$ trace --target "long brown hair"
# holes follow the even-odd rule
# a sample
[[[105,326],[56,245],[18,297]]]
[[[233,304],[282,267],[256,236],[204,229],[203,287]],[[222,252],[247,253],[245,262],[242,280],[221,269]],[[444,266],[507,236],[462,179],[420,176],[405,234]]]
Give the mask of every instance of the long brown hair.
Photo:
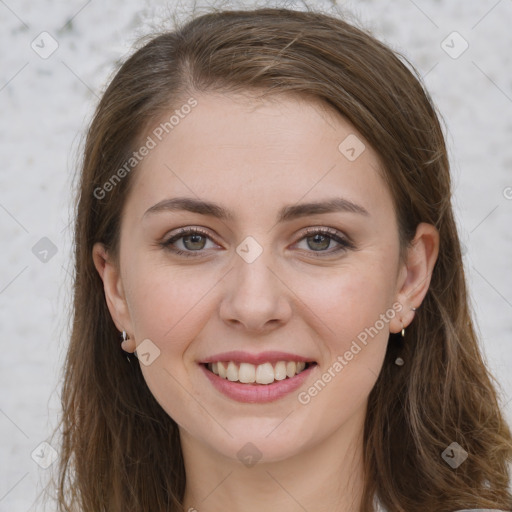
[[[468,507],[512,509],[508,464],[512,458],[512,436],[500,410],[494,380],[483,363],[469,308],[460,245],[451,205],[451,188],[448,158],[439,118],[414,66],[370,35],[337,16],[283,9],[262,9],[208,12],[150,40],[122,65],[101,99],[87,135],[76,207],[74,296],[72,332],[63,376],[60,463],[57,486],[59,511],[158,512],[183,510],[185,475],[177,425],[158,404],[147,387],[136,359],[130,362],[120,346],[118,333],[107,308],[101,279],[92,263],[92,244],[102,241],[113,255],[117,253],[120,219],[135,167],[104,194],[97,193],[126,162],[147,134],[149,125],[199,92],[220,91],[227,93],[250,91],[307,95],[327,103],[354,125],[381,157],[382,171],[393,197],[403,248],[410,242],[420,221],[435,225],[440,234],[440,250],[428,293],[407,333],[407,344],[391,334],[383,367],[369,398],[364,434],[365,490],[360,512],[373,511],[373,498],[378,495],[384,507],[394,512],[449,512]],[[454,469],[440,455],[454,442],[468,452],[468,459]],[[399,354],[408,362],[401,369],[392,363]]]

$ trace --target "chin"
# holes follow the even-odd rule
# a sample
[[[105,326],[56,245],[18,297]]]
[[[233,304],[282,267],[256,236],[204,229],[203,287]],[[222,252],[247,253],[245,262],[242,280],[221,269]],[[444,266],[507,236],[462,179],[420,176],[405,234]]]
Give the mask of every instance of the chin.
[[[281,426],[277,426],[283,420],[267,419],[244,418],[240,423],[227,425],[227,429],[232,436],[224,435],[220,438],[213,439],[209,436],[204,442],[221,455],[230,459],[238,460],[245,464],[247,460],[260,463],[272,463],[286,460],[297,455],[306,449],[304,432],[285,430],[280,431]]]

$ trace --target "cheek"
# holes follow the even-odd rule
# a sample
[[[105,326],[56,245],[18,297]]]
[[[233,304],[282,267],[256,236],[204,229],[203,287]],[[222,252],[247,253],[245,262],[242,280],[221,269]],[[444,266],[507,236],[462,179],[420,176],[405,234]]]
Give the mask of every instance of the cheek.
[[[134,281],[130,283],[128,298],[133,324],[135,338],[138,345],[148,339],[156,346],[150,349],[152,360],[147,366],[141,357],[141,370],[147,385],[154,397],[171,418],[186,429],[192,429],[196,420],[204,414],[200,400],[190,400],[192,387],[189,372],[190,366],[186,360],[187,351],[212,316],[211,305],[208,301],[209,294],[218,281],[205,273],[185,271],[156,266],[144,268],[144,272],[133,272]],[[152,354],[158,354],[154,359]]]
[[[362,261],[350,265],[336,272],[326,273],[322,276],[303,278],[298,286],[301,299],[310,311],[316,314],[318,318],[325,326],[323,330],[327,339],[331,340],[329,346],[331,351],[346,350],[348,345],[362,333],[376,324],[383,315],[390,311],[394,298],[394,281],[388,276],[393,276],[392,268],[385,268],[381,265]],[[378,322],[379,339],[386,339],[389,331],[389,318],[384,325]]]
[[[140,272],[133,272],[134,280],[129,289],[128,300],[130,307],[130,313],[134,323],[135,339],[140,340],[146,338],[152,339],[164,349],[180,350],[180,340],[193,339],[195,331],[199,329],[207,313],[206,309],[208,293],[214,288],[218,281],[214,276],[198,271],[193,272],[189,269],[179,270],[158,266],[151,267],[147,266]]]
[[[367,398],[374,386],[383,363],[386,351],[389,334],[389,321],[395,313],[390,304],[390,282],[362,272],[358,273],[353,270],[336,279],[326,279],[322,287],[309,287],[310,292],[304,304],[318,315],[316,333],[323,333],[321,342],[328,355],[317,373],[316,379],[309,388],[302,389],[297,398],[309,420],[306,429],[309,433],[336,426],[346,421],[354,412],[363,408]],[[319,414],[308,414],[316,410]]]

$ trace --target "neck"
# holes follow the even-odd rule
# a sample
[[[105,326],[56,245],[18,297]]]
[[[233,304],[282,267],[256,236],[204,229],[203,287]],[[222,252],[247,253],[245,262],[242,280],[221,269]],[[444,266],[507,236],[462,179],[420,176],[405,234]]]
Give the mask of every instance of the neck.
[[[181,441],[185,464],[186,480],[184,510],[192,512],[223,512],[228,509],[235,512],[295,512],[299,509],[318,512],[352,512],[359,509],[362,497],[364,470],[362,462],[363,447],[362,443],[365,409],[361,409],[329,436],[315,443],[311,442],[303,449],[286,459],[272,462],[259,462],[249,468],[237,461],[223,456],[193,438],[185,431],[180,430]]]

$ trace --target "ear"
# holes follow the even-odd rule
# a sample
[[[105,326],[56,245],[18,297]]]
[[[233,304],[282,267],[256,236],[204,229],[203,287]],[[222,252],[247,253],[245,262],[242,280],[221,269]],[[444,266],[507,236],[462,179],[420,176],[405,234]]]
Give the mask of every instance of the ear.
[[[397,300],[402,304],[403,308],[390,323],[390,330],[395,333],[399,332],[411,323],[415,314],[413,308],[419,308],[429,288],[432,274],[439,252],[439,233],[433,225],[425,223],[420,223],[417,228],[415,236],[406,254],[406,259],[399,272]]]
[[[117,266],[101,243],[97,243],[93,245],[92,255],[94,264],[103,282],[107,307],[116,326],[119,331],[133,332],[130,316],[122,283],[121,275]],[[132,336],[128,336],[128,339],[122,343],[122,348],[128,352],[134,352],[135,348],[135,341]]]

